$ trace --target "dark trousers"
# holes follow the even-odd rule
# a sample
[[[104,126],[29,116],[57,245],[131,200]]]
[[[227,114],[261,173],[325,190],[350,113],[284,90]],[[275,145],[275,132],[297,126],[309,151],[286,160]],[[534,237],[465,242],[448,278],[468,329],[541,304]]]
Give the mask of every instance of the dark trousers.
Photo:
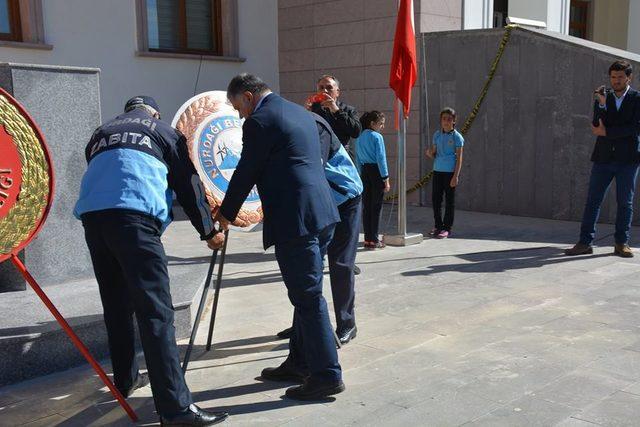
[[[82,217],[86,238],[101,296],[115,383],[118,388],[125,389],[131,387],[138,374],[138,366],[135,355],[135,345],[133,315],[135,313],[151,384],[156,410],[160,416],[170,417],[184,412],[193,401],[182,373],[175,336],[174,314],[170,292],[166,256],[160,238],[160,229],[157,221],[144,215],[122,210],[106,210],[86,214]]]
[[[336,328],[339,335],[349,329],[355,326],[354,304],[355,298],[355,282],[354,269],[359,235],[361,212],[361,195],[344,202],[338,206],[341,221],[337,224],[332,238],[327,249],[332,293],[336,322]]]
[[[432,203],[434,216],[435,226],[436,229],[450,231],[454,221],[455,201],[455,187],[450,187],[450,182],[454,174],[453,172],[446,172],[434,171],[432,182]],[[444,221],[442,217],[442,206],[443,196],[445,200],[445,210]]]
[[[302,370],[308,371],[314,380],[325,381],[341,380],[342,376],[326,302],[322,294],[323,267],[322,262],[322,251],[330,242],[334,228],[334,224],[319,233],[300,237],[284,242],[275,244],[275,253],[290,300],[294,308],[294,330],[290,342],[290,352],[287,361]]]
[[[615,178],[616,184],[617,211],[615,229],[615,242],[619,244],[628,244],[633,213],[633,201],[638,170],[638,163],[594,163],[592,168],[589,185],[587,200],[583,215],[580,234],[580,243],[591,244],[595,237],[595,228],[600,212],[601,205],[613,179]]]
[[[379,242],[378,232],[384,194],[384,183],[379,171],[377,164],[363,164],[361,171],[361,178],[363,182],[364,189],[362,197],[363,199],[363,204],[362,208],[363,216],[364,240],[368,242]]]

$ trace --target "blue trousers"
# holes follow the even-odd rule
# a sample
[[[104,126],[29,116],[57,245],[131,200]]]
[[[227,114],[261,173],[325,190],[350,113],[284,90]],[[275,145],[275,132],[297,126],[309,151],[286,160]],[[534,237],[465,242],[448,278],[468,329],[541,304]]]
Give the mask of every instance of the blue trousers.
[[[294,330],[290,342],[290,351],[287,362],[309,373],[314,380],[325,381],[336,381],[342,378],[335,342],[326,302],[322,294],[323,267],[321,247],[326,247],[331,239],[335,225],[331,225],[319,233],[300,237],[284,242],[275,244],[275,253],[290,300],[294,308]]]
[[[87,242],[100,292],[108,338],[115,385],[122,389],[130,388],[138,374],[138,366],[135,355],[135,343],[133,317],[135,313],[148,371],[156,409],[159,415],[169,417],[183,413],[193,401],[182,372],[175,336],[174,313],[170,292],[166,256],[160,238],[161,230],[157,221],[145,215],[123,210],[106,210],[84,214],[82,218]]]
[[[614,178],[616,182],[617,211],[615,229],[615,243],[620,244],[628,244],[630,235],[630,229],[633,213],[633,201],[639,164],[635,163],[612,163],[594,163],[591,172],[587,200],[583,215],[580,234],[580,243],[590,245],[595,237],[595,230],[602,203]]]
[[[354,302],[355,298],[355,283],[354,268],[358,242],[362,207],[360,195],[344,202],[338,206],[341,221],[336,225],[333,237],[328,245],[327,251],[329,264],[331,286],[336,322],[336,327],[338,335],[355,326]]]

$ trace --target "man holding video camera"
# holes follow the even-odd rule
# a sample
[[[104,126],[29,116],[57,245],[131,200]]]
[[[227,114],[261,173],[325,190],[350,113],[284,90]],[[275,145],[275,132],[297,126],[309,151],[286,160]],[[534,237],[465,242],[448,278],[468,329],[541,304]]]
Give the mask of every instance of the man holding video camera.
[[[633,257],[633,253],[628,245],[633,211],[633,200],[640,159],[640,93],[630,87],[632,76],[632,67],[629,62],[621,60],[613,63],[608,70],[612,90],[605,90],[604,86],[596,89],[592,130],[597,139],[591,159],[593,163],[590,179],[587,200],[582,221],[579,242],[572,248],[565,250],[565,254],[570,256],[593,253],[592,243],[595,236],[595,226],[599,216],[601,205],[614,177],[616,182],[617,211],[615,229],[615,241],[614,254],[627,258]]]

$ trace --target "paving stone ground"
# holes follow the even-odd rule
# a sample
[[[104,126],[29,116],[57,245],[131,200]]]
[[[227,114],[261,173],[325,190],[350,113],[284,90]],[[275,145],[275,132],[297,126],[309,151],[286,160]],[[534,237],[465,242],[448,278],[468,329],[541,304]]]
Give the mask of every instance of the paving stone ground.
[[[359,252],[357,263],[363,271],[357,279],[357,338],[339,351],[347,390],[329,402],[299,403],[283,398],[287,385],[256,380],[262,368],[279,364],[287,354],[287,342],[277,340],[274,333],[290,325],[292,311],[272,252],[263,253],[260,233],[234,233],[230,242],[212,351],[204,352],[210,310],[205,313],[186,380],[201,407],[226,409],[232,414],[226,425],[341,426],[345,425],[424,426],[547,426],[640,425],[640,258],[624,259],[612,256],[612,226],[599,226],[599,241],[593,255],[573,258],[564,257],[561,250],[576,241],[579,225],[575,223],[464,212],[458,212],[453,237],[447,240],[427,240],[418,246]],[[123,411],[115,404],[91,369],[86,366],[0,389],[0,425],[51,426],[130,425]],[[171,226],[165,238],[181,242],[170,256],[171,263],[207,263],[209,254],[184,221]],[[157,420],[148,386],[128,399],[141,417],[141,425],[154,425]],[[410,208],[410,230],[426,233],[432,224],[430,208]],[[389,226],[394,220],[384,210],[383,225]],[[330,301],[329,283],[325,280],[325,294]]]

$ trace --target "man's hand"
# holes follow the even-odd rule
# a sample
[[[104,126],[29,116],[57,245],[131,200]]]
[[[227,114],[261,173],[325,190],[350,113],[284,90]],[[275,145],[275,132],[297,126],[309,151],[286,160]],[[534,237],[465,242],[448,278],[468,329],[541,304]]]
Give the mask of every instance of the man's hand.
[[[327,99],[320,104],[322,108],[329,110],[331,113],[335,113],[339,111],[339,107],[337,105],[336,100],[327,95]]]
[[[225,241],[225,237],[223,233],[221,232],[217,232],[212,238],[207,240],[207,245],[211,250],[215,250],[219,249],[223,246]]]
[[[390,191],[390,183],[389,178],[386,178],[384,181],[384,192],[387,193]]]
[[[221,230],[228,230],[230,223],[230,221],[225,218],[221,213],[219,208],[213,218],[214,222],[218,222]]]
[[[459,179],[457,175],[454,175],[451,180],[450,183],[450,187],[453,188],[457,187],[459,183]]]
[[[312,106],[312,102],[308,101],[304,103],[304,108],[309,111],[311,111]]]
[[[606,105],[605,86],[601,86],[596,89],[594,93],[600,105],[602,106]]]
[[[606,137],[606,129],[603,123],[602,119],[599,119],[599,125],[597,126],[593,126],[593,123],[591,126],[593,135],[600,136]]]

